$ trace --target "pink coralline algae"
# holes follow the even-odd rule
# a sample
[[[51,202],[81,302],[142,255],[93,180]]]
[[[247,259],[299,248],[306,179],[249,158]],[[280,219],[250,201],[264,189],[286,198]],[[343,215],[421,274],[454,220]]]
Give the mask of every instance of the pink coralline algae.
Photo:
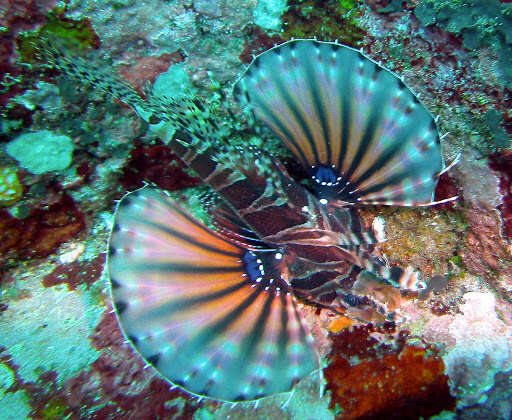
[[[434,319],[427,323],[425,337],[445,346],[446,355],[442,358],[446,364],[452,392],[458,399],[459,406],[466,406],[480,402],[485,393],[493,387],[495,374],[512,368],[512,354],[510,350],[510,342],[512,338],[512,327],[504,323],[496,312],[496,299],[491,293],[483,292],[468,292],[463,297],[464,303],[459,306],[460,314],[454,315],[445,315]]]
[[[464,246],[460,253],[463,262],[467,270],[474,274],[479,275],[490,280],[497,274],[512,275],[512,258],[509,245],[503,239],[501,234],[502,224],[498,213],[494,210],[480,210],[471,208],[464,212],[469,226],[464,239]]]
[[[158,75],[167,71],[170,65],[184,61],[185,58],[179,50],[171,54],[164,53],[159,56],[149,56],[140,58],[133,66],[123,65],[120,69],[120,74],[136,89],[138,93],[142,95],[145,93],[144,88],[149,84],[153,84]]]

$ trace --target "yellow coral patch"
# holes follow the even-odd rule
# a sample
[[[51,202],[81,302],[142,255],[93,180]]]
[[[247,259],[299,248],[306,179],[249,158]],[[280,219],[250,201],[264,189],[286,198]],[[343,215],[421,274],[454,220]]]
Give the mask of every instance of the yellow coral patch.
[[[352,324],[353,323],[351,319],[343,316],[341,316],[331,321],[331,322],[328,327],[329,330],[333,333],[337,333],[339,332],[347,327],[351,326]]]
[[[0,207],[6,207],[11,205],[18,201],[22,196],[23,188],[18,178],[16,169],[9,167],[0,167]]]

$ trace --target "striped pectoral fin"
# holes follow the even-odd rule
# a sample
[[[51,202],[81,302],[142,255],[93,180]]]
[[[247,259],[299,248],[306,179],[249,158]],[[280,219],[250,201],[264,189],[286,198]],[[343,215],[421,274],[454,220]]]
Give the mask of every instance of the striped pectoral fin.
[[[279,278],[279,266],[274,263],[275,258],[268,252],[261,255],[230,242],[201,224],[161,192],[146,187],[126,196],[118,206],[114,228],[110,240],[109,263],[113,299],[121,327],[139,353],[167,379],[194,394],[230,401],[255,399],[275,393],[289,391],[295,383],[318,367],[318,361],[311,337],[300,319],[293,296],[289,292],[289,286]]]
[[[395,75],[356,50],[339,44],[309,40],[298,40],[285,43],[266,52],[257,57],[236,85],[237,97],[243,102],[247,102],[257,118],[266,123],[280,138],[313,179],[314,188],[320,198],[335,199],[348,203],[398,205],[428,205],[433,203],[432,198],[443,163],[437,125],[431,114],[412,91]]]

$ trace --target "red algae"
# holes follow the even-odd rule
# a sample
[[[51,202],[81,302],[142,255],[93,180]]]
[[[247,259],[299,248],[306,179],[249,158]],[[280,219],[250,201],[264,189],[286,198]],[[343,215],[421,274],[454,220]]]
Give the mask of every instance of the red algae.
[[[131,152],[130,159],[125,167],[121,182],[126,189],[141,188],[145,182],[150,182],[168,191],[178,190],[199,185],[201,179],[188,175],[183,169],[185,166],[171,150],[168,146],[162,144],[149,146],[139,145]]]
[[[462,204],[462,192],[454,179],[447,173],[444,173],[439,179],[435,192],[434,201],[440,201],[458,196],[457,200],[450,201],[442,204],[437,205],[432,209],[439,210],[454,210],[457,206]]]
[[[69,195],[61,193],[56,201],[44,207],[35,209],[30,212],[29,216],[23,219],[17,219],[4,210],[0,211],[0,261],[17,256],[27,256],[44,257],[49,255],[56,250],[58,246],[82,232],[85,227],[85,218]]]
[[[101,275],[105,261],[105,254],[101,254],[91,261],[81,262],[76,261],[66,264],[58,265],[53,271],[43,279],[43,285],[46,287],[50,287],[61,284],[67,284],[69,290],[75,290],[81,283],[89,286],[99,279]]]
[[[275,45],[281,44],[284,40],[278,35],[267,35],[259,26],[251,25],[244,28],[244,32],[248,37],[244,45],[244,49],[239,57],[241,62],[247,64],[251,62],[254,56],[267,50]]]
[[[450,394],[444,363],[440,356],[430,349],[405,343],[406,334],[399,334],[394,343],[388,344],[381,343],[370,333],[386,334],[386,330],[370,326],[355,328],[351,331],[345,330],[339,335],[330,335],[334,342],[330,365],[324,371],[328,389],[332,392],[331,408],[339,408],[338,419],[364,419],[387,418],[416,419],[421,416],[428,417],[445,410],[452,410],[455,406],[455,400]],[[387,333],[393,332],[393,327],[388,324]]]

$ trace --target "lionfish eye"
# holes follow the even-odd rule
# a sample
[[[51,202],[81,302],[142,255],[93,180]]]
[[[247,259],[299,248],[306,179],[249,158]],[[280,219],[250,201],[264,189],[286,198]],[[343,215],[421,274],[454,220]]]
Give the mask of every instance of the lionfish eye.
[[[263,265],[261,260],[251,251],[246,251],[243,256],[243,260],[245,268],[246,273],[248,276],[250,281],[254,283],[255,282],[261,282],[261,277],[265,274]]]
[[[342,177],[338,177],[333,168],[325,165],[320,165],[317,167],[312,168],[312,179],[318,184],[325,186],[332,186],[338,183],[341,178]]]

